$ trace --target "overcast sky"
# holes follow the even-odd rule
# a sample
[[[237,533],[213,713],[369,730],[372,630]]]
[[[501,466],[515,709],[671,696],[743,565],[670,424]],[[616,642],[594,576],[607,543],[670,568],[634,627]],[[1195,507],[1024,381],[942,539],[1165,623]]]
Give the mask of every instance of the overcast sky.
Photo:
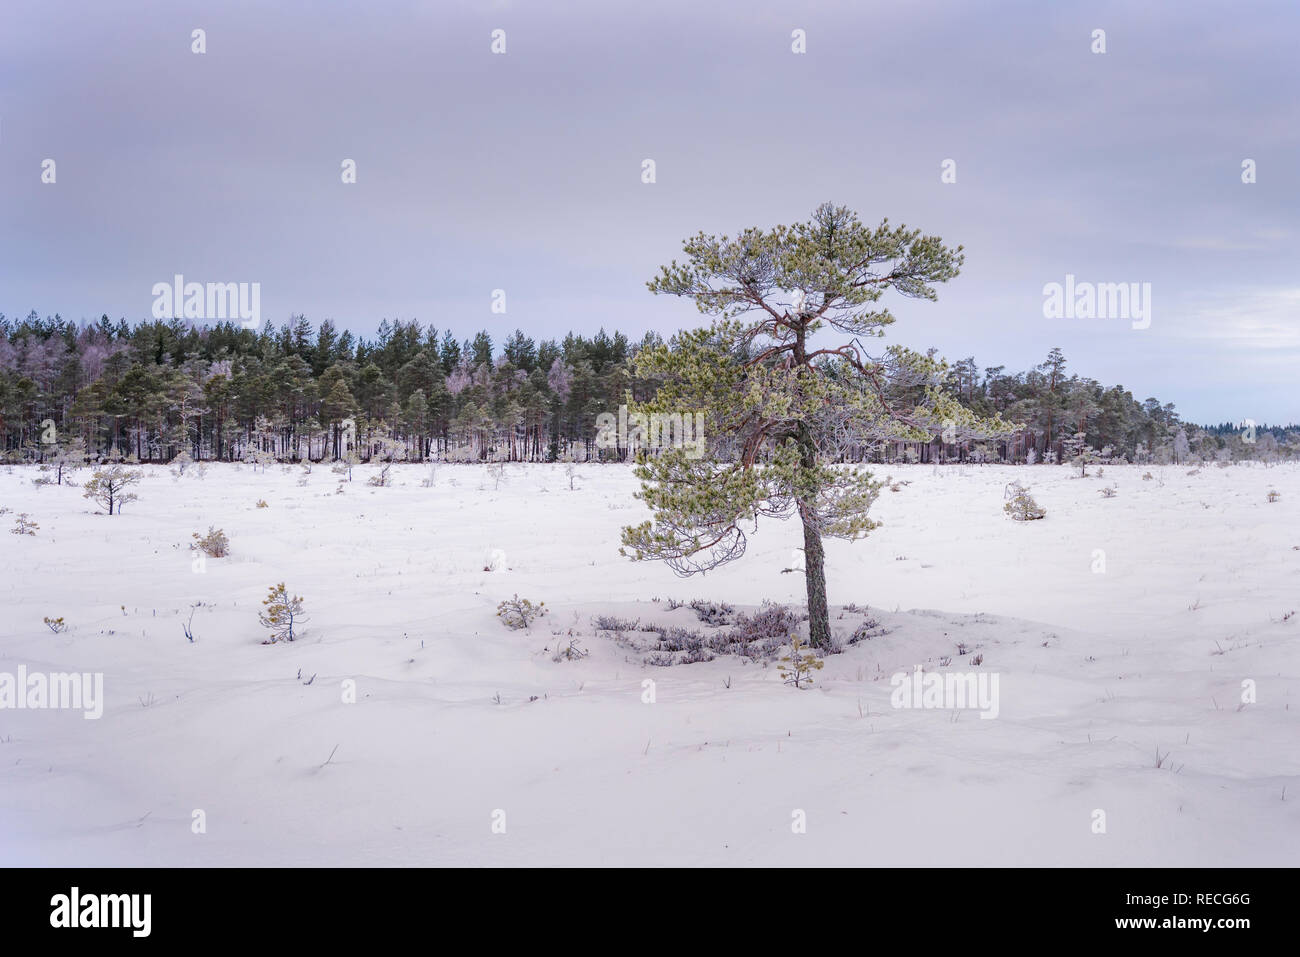
[[[666,333],[700,319],[690,304],[649,295],[644,284],[690,234],[801,220],[822,200],[853,206],[870,225],[886,217],[966,246],[966,269],[931,303],[894,300],[893,341],[1021,371],[1060,344],[1074,371],[1173,403],[1189,421],[1300,421],[1300,221],[1300,7],[1296,3],[842,2],[481,2],[374,0],[365,3],[4,0],[0,7],[0,312],[148,319],[157,281],[260,282],[263,318],[279,324],[296,311],[371,335],[382,318],[416,318],[466,337],[487,328],[498,342],[517,326],[538,339],[605,328]],[[1151,327],[1135,330],[1127,319],[1045,319],[1043,286],[1070,275],[1083,281],[1151,283]],[[506,55],[491,53],[492,30],[505,30]],[[490,311],[495,288],[506,290],[506,315]],[[356,160],[357,183],[341,182],[343,160]],[[40,182],[45,158],[56,160],[56,183]],[[943,160],[956,161],[956,183],[940,182]],[[206,54],[190,52],[196,28],[206,30]],[[1256,161],[1257,183],[1242,183],[1243,160]],[[806,31],[806,54],[791,52],[794,29]],[[640,181],[645,158],[656,161],[656,183]],[[1105,29],[1106,53],[1092,53],[1094,29]]]

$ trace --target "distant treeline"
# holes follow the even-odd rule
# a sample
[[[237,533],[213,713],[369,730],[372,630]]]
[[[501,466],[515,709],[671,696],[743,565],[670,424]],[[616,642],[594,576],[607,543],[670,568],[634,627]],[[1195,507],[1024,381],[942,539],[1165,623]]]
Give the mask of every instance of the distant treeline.
[[[382,321],[375,339],[360,338],[326,320],[316,328],[303,316],[255,332],[230,322],[198,327],[184,320],[77,323],[33,312],[19,322],[0,316],[0,436],[9,462],[42,461],[70,447],[91,460],[170,461],[180,454],[201,461],[373,459],[395,460],[528,461],[622,459],[626,448],[597,448],[597,416],[616,413],[629,394],[637,402],[653,398],[658,383],[637,377],[632,360],[639,349],[663,344],[654,332],[633,343],[620,332],[537,341],[518,330],[497,344],[486,330],[466,339],[415,321]],[[933,441],[841,450],[846,461],[1059,461],[1063,442],[1079,432],[1105,457],[1135,461],[1295,456],[1300,450],[1297,428],[1185,427],[1172,406],[1066,371],[1065,357],[1055,348],[1042,364],[1020,374],[978,365],[972,356],[951,365],[946,386],[966,406],[983,413],[997,412],[1023,427],[1005,436],[985,438],[938,434]]]

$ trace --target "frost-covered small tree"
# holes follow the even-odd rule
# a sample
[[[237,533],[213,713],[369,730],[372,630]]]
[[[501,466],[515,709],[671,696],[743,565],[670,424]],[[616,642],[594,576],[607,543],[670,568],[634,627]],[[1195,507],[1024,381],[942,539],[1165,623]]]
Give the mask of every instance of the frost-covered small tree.
[[[685,241],[686,264],[674,261],[647,285],[651,292],[692,298],[700,312],[717,317],[710,328],[677,334],[673,347],[644,348],[637,354],[636,375],[664,382],[652,403],[634,404],[637,412],[705,416],[704,441],[646,456],[636,469],[653,520],[623,530],[624,553],[636,560],[663,560],[681,576],[705,571],[741,557],[746,547],[745,525],[756,525],[760,516],[800,516],[811,643],[817,650],[831,647],[824,564],[823,538],[859,539],[877,526],[867,515],[882,486],[867,470],[836,464],[848,443],[860,451],[879,449],[892,442],[925,442],[949,424],[972,435],[1010,432],[1006,422],[981,419],[941,389],[947,367],[941,362],[894,345],[879,357],[867,354],[860,337],[880,336],[895,317],[875,304],[888,290],[908,298],[936,299],[935,285],[956,277],[963,260],[961,247],[949,248],[939,238],[886,223],[869,230],[850,209],[823,203],[809,221],[765,230],[750,227],[734,238],[699,234]],[[823,344],[812,340],[822,330],[833,332]]]
[[[66,441],[60,443],[49,463],[51,470],[55,472],[56,480],[55,484],[62,485],[66,476],[85,466],[87,455],[85,441],[78,435]]]
[[[1077,432],[1062,440],[1063,456],[1072,466],[1079,468],[1081,477],[1087,477],[1087,466],[1098,460],[1097,451],[1086,444],[1086,432]]]
[[[1009,500],[1004,505],[1004,510],[1013,520],[1021,522],[1044,519],[1046,512],[1030,495],[1028,487],[1021,486],[1017,483],[1013,483],[1006,489],[1006,496]]]
[[[1173,443],[1173,459],[1175,464],[1181,464],[1187,461],[1190,456],[1190,444],[1185,429],[1180,428],[1174,436]]]
[[[348,447],[336,465],[332,466],[332,472],[338,475],[346,477],[347,481],[351,482],[353,468],[361,464],[360,456],[354,447]]]
[[[380,465],[380,471],[368,479],[368,485],[384,487],[390,485],[390,472],[392,463],[405,455],[405,447],[385,421],[381,421],[376,427],[371,439],[371,461]]]
[[[283,582],[269,588],[268,597],[262,601],[266,609],[259,614],[259,623],[270,630],[270,638],[262,643],[269,644],[279,641],[295,641],[295,625],[306,619],[303,610],[303,599],[299,596],[290,596]]]
[[[253,466],[254,471],[260,470],[265,472],[267,466],[275,461],[274,456],[270,453],[262,450],[253,444],[249,444],[245,449],[241,460],[246,464]]]
[[[169,464],[174,475],[178,478],[183,477],[186,472],[194,463],[193,457],[190,454],[187,449],[182,448],[173,458]]]
[[[559,460],[563,463],[565,473],[570,491],[575,490],[575,483],[577,476],[577,470],[575,460],[571,450],[566,450]]]
[[[126,489],[141,482],[141,473],[137,470],[132,470],[119,465],[113,465],[95,471],[91,479],[84,484],[83,497],[94,500],[107,509],[109,516],[119,512],[125,503],[138,500],[138,496]]]

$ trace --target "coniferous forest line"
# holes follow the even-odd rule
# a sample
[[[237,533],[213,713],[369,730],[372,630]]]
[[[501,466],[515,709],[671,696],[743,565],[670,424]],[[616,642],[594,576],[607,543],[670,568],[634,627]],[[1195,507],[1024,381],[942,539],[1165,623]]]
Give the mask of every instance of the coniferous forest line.
[[[358,337],[326,320],[317,329],[303,316],[255,332],[230,322],[199,327],[185,320],[77,323],[32,312],[19,322],[0,315],[0,426],[5,462],[43,462],[58,454],[95,461],[171,462],[178,455],[198,461],[556,461],[623,460],[626,447],[598,448],[598,415],[617,415],[620,404],[652,400],[659,383],[637,375],[634,358],[638,350],[664,344],[655,332],[634,343],[620,332],[537,341],[517,330],[498,343],[484,330],[469,339],[414,321],[382,321],[374,339]],[[844,461],[991,462],[1060,461],[1079,431],[1103,460],[1141,462],[1257,459],[1267,461],[1300,457],[1300,428],[1230,423],[1201,427],[1182,423],[1174,406],[1074,372],[1058,348],[1039,365],[1017,374],[1002,366],[980,367],[972,356],[950,364],[943,385],[964,406],[983,416],[998,414],[1017,428],[994,438],[937,431],[930,443],[890,442],[874,447],[847,446],[837,452]]]

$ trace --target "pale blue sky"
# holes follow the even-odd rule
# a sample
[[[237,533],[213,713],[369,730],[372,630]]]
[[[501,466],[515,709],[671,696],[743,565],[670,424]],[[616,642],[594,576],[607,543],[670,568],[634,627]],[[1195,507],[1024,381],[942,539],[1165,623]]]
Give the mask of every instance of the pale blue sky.
[[[1295,247],[1300,191],[1300,9],[1293,3],[774,3],[258,2],[78,2],[6,0],[0,10],[0,312],[148,318],[153,284],[182,272],[189,280],[261,282],[263,316],[279,323],[296,311],[370,334],[383,317],[417,318],[465,336],[485,327],[499,340],[517,326],[540,338],[601,327],[666,332],[698,320],[690,305],[650,296],[643,285],[691,233],[795,221],[824,199],[855,207],[869,224],[885,216],[967,246],[967,268],[933,303],[897,302],[893,340],[1021,370],[1060,344],[1075,371],[1177,404],[1187,420],[1300,421],[1300,285]],[[1135,332],[1125,320],[1045,320],[1042,287],[1071,273],[1082,281],[1152,283],[1151,328]],[[207,30],[207,54],[190,53],[192,29]],[[506,30],[507,55],[489,52],[493,28]],[[490,312],[492,289],[506,289],[508,313]],[[57,184],[39,182],[43,159],[56,159]],[[358,183],[340,183],[343,159],[358,162]],[[642,159],[657,161],[657,183],[640,183]],[[956,159],[957,183],[940,183],[940,163]],[[1244,158],[1257,161],[1258,183],[1240,182]],[[790,32],[806,30],[807,54],[792,54]],[[1107,53],[1090,52],[1095,28],[1106,30]]]

